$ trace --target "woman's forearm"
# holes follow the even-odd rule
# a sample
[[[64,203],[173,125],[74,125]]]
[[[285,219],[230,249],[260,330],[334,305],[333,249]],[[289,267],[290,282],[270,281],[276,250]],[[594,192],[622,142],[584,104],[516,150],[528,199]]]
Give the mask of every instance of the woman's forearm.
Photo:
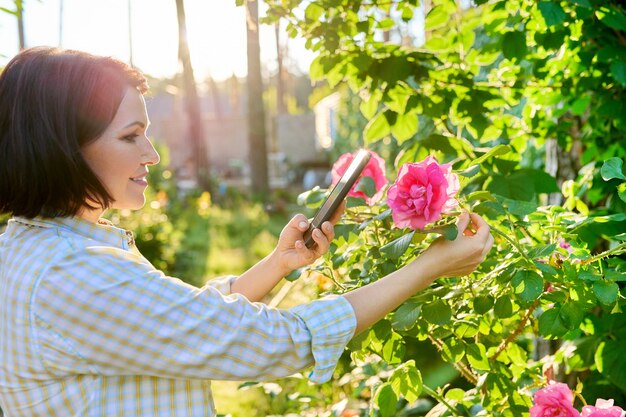
[[[275,287],[282,278],[290,272],[283,269],[273,251],[271,254],[267,256],[241,275],[231,284],[231,293],[238,293],[243,295],[251,301],[255,302],[260,301]]]
[[[427,257],[421,256],[418,259],[396,271],[373,283],[360,288],[343,295],[351,304],[355,312],[357,323],[355,335],[370,327],[413,295],[431,284],[437,277],[429,265]]]

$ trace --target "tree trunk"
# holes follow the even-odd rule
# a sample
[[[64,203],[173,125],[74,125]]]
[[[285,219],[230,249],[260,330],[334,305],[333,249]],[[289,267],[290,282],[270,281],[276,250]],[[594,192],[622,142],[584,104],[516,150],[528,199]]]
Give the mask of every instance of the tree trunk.
[[[269,190],[268,165],[264,108],[262,95],[263,87],[261,71],[259,37],[258,4],[256,0],[247,0],[246,5],[247,53],[248,76],[247,80],[248,102],[248,133],[249,159],[251,171],[251,182],[253,193],[259,196],[263,200],[267,199]]]
[[[222,113],[220,100],[219,89],[216,82],[210,74],[207,78],[206,83],[208,87],[213,102],[214,108],[215,118],[219,120],[222,119]]]
[[[285,81],[283,61],[284,59],[283,53],[283,49],[280,44],[280,22],[276,22],[275,27],[275,33],[277,56],[277,63],[278,67],[277,72],[277,82],[276,86],[277,90],[276,92],[277,96],[277,110],[278,114],[283,114],[287,112],[285,100]]]
[[[18,27],[19,50],[25,49],[25,44],[24,21],[24,15],[23,0],[15,0],[16,10],[16,15]]]
[[[194,166],[197,181],[200,187],[204,190],[210,190],[208,152],[204,136],[200,106],[190,55],[187,38],[186,20],[183,0],[176,0],[179,34],[179,59],[182,64],[183,70],[183,78],[185,102],[185,107],[189,121],[189,130],[188,134],[193,152]]]

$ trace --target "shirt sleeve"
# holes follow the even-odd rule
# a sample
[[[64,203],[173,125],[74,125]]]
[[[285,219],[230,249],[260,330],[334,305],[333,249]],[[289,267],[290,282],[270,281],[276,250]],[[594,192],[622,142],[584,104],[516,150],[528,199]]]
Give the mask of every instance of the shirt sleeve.
[[[204,285],[210,286],[217,290],[224,295],[231,295],[231,286],[233,282],[237,279],[237,276],[234,276],[230,276],[218,277],[210,280]]]
[[[328,297],[287,310],[270,308],[263,304],[250,302],[240,294],[225,295],[210,285],[198,288],[167,276],[153,267],[139,255],[119,249],[107,247],[91,247],[77,251],[51,266],[36,286],[32,303],[35,338],[43,362],[50,372],[61,376],[78,373],[93,373],[105,375],[143,375],[186,379],[264,380],[287,376],[314,365],[311,381],[323,382],[329,379],[345,346],[354,334],[356,320],[351,305],[344,297]]]

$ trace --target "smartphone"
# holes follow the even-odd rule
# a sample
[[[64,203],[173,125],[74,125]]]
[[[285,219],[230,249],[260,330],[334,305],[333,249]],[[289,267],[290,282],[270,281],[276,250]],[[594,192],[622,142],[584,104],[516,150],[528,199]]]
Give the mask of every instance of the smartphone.
[[[356,155],[339,181],[333,188],[328,196],[310,223],[308,229],[304,234],[304,241],[307,248],[311,248],[316,244],[312,237],[312,233],[315,228],[319,228],[323,223],[331,218],[361,174],[368,162],[371,156],[370,152],[362,149],[358,151]]]

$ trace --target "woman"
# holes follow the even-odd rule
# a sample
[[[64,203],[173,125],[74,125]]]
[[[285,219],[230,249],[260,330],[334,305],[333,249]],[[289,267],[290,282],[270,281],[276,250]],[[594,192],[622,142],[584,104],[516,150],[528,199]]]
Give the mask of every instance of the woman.
[[[0,407],[10,416],[215,416],[209,379],[261,380],[285,376],[313,365],[312,382],[328,381],[347,342],[439,277],[469,274],[483,260],[493,241],[487,225],[479,216],[464,214],[458,219],[459,237],[454,241],[438,240],[413,262],[376,282],[341,296],[328,297],[286,310],[272,309],[258,302],[289,272],[313,261],[327,251],[334,234],[329,221],[313,233],[317,245],[310,251],[301,240],[308,223],[303,215],[297,215],[284,227],[275,250],[242,276],[212,280],[203,289],[190,286],[155,269],[135,248],[131,233],[115,227],[100,218],[106,209],[140,209],[145,203],[144,193],[149,166],[158,163],[160,158],[145,134],[149,123],[142,94],[148,89],[141,73],[118,61],[81,52],[46,48],[33,48],[17,54],[0,75],[0,211],[14,215],[0,241]]]

